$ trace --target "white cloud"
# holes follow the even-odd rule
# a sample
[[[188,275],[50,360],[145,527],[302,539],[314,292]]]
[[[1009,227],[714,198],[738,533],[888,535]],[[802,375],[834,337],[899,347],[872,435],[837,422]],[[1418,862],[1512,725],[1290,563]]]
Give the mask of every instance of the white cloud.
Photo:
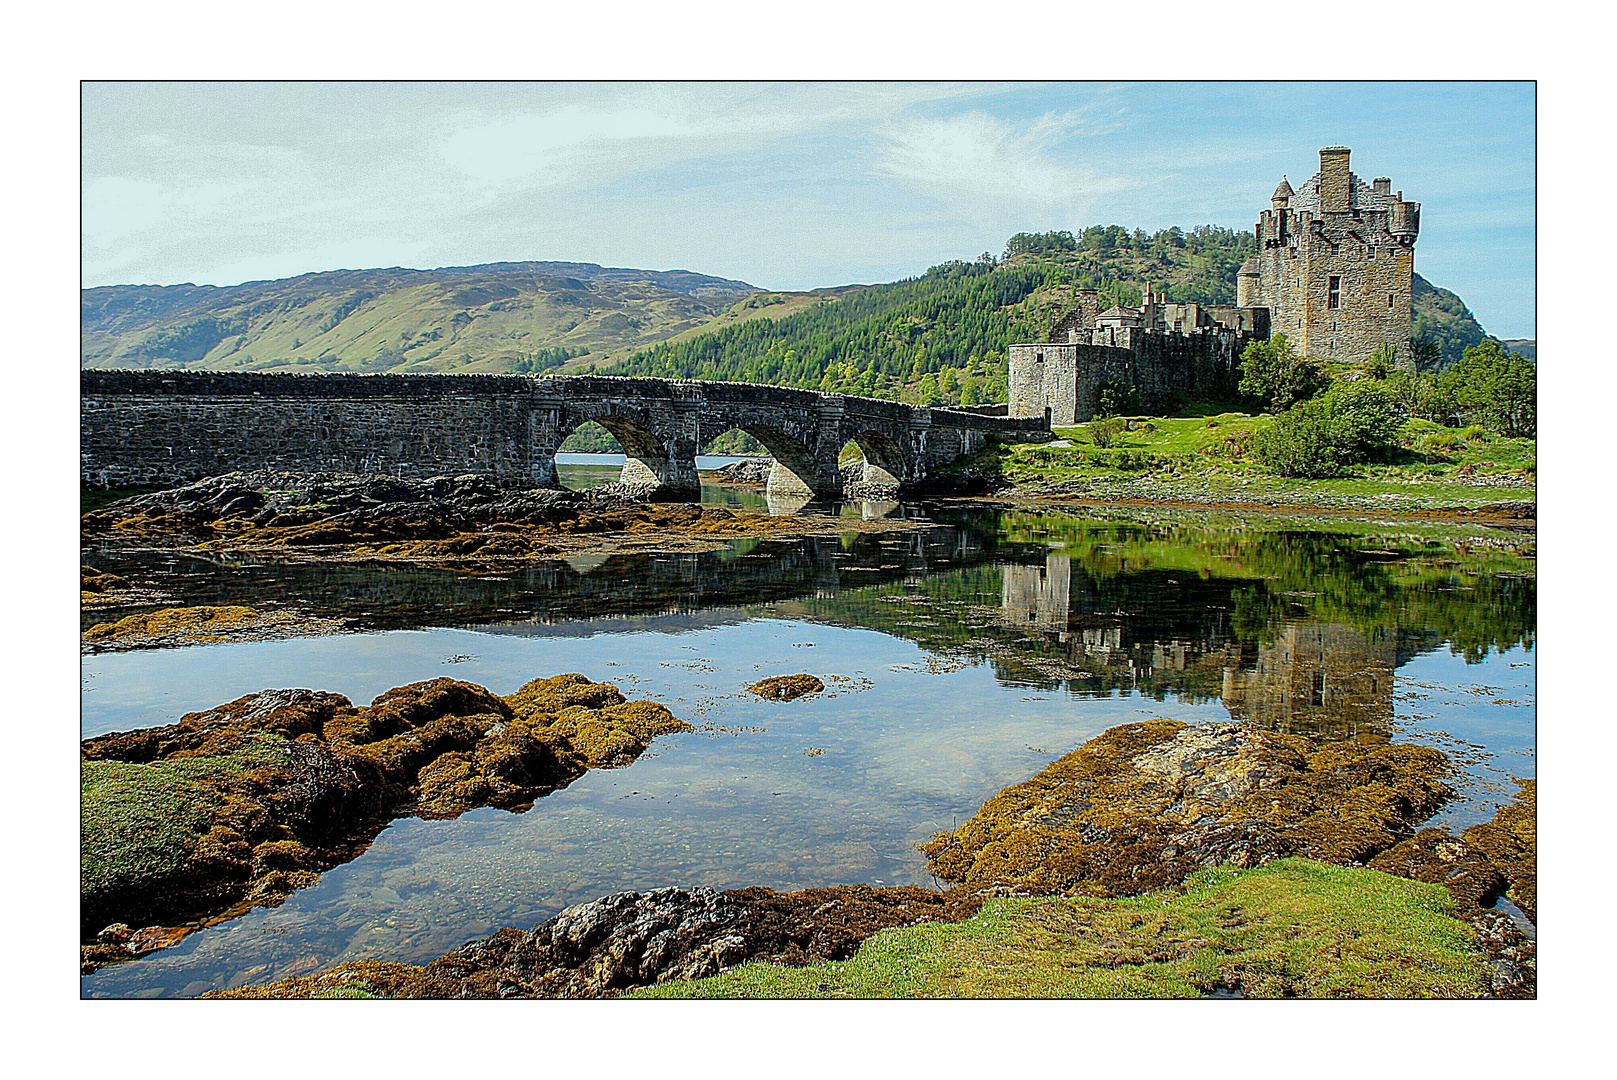
[[[1137,182],[1072,161],[1061,161],[1052,156],[1073,133],[1076,119],[1070,115],[1050,113],[1023,124],[998,119],[978,111],[947,119],[917,120],[888,128],[878,171],[920,188],[949,203],[979,203],[985,214],[1025,208],[1072,218],[1098,198],[1135,186]]]
[[[122,177],[101,177],[86,181],[83,186],[82,225],[84,238],[90,245],[101,248],[109,247],[122,238],[155,226],[161,219],[170,201],[169,196],[159,184]]]
[[[701,129],[685,121],[647,109],[629,109],[600,112],[572,106],[540,116],[521,116],[460,129],[444,142],[441,153],[459,171],[481,180],[503,181],[553,170],[573,152],[605,143],[689,137],[698,134]]]

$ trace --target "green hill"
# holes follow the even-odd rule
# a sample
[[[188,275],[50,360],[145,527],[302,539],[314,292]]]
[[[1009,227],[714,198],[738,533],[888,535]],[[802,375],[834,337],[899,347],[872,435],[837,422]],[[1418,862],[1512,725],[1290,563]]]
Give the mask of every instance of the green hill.
[[[1006,349],[1012,342],[1043,340],[1082,288],[1098,288],[1114,303],[1137,304],[1147,281],[1176,302],[1233,303],[1235,272],[1253,249],[1251,233],[1207,226],[1145,233],[1115,226],[1012,236],[1002,257],[944,263],[913,279],[794,293],[768,293],[742,282],[681,271],[647,271],[553,262],[501,263],[459,268],[340,271],[233,286],[115,286],[83,290],[82,363],[86,367],[333,371],[579,371],[752,381],[937,404],[1005,401]],[[1445,365],[1487,336],[1458,296],[1416,276],[1414,333],[1436,339]]]
[[[1174,227],[1150,235],[1113,225],[1072,233],[1019,234],[1010,240],[1004,258],[945,263],[914,279],[838,292],[780,319],[749,321],[653,346],[610,368],[611,373],[754,381],[931,403],[1005,400],[1006,348],[1015,341],[1042,340],[1082,287],[1098,288],[1118,303],[1138,303],[1146,281],[1176,300],[1233,303],[1235,272],[1253,248],[1251,234],[1208,226],[1186,232]]]
[[[1440,352],[1440,366],[1446,367],[1459,361],[1467,347],[1476,345],[1490,337],[1476,320],[1461,298],[1451,291],[1434,286],[1417,273],[1413,285],[1413,319],[1412,338],[1428,338],[1436,342]]]
[[[84,367],[337,371],[489,371],[542,370],[581,355],[600,363],[705,324],[724,313],[733,302],[760,291],[746,283],[681,271],[648,271],[601,267],[593,264],[528,262],[427,270],[389,269],[327,272],[233,286],[109,286],[81,292],[81,360]]]

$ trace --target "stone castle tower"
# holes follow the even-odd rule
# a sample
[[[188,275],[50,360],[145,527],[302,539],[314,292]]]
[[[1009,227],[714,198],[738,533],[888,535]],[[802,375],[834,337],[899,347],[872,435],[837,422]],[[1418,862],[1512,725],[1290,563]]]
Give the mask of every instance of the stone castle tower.
[[[1349,170],[1349,148],[1329,147],[1320,150],[1320,171],[1295,191],[1284,177],[1256,226],[1257,253],[1241,267],[1237,281],[1237,307],[1268,307],[1271,333],[1286,333],[1299,355],[1348,362],[1363,362],[1382,344],[1392,344],[1400,366],[1413,367],[1411,341],[1414,247],[1419,229],[1419,204],[1405,201],[1384,176],[1367,185]]]

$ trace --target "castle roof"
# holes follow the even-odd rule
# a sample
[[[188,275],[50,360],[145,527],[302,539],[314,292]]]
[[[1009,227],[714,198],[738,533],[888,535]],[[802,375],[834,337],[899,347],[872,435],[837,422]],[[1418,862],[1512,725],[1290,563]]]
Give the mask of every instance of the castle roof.
[[[1243,263],[1238,272],[1238,276],[1261,276],[1261,273],[1256,255],[1252,255]]]
[[[1287,179],[1283,176],[1282,180],[1275,190],[1272,199],[1289,198],[1295,194]]]
[[[1357,174],[1349,172],[1350,184],[1349,208],[1362,211],[1388,211],[1397,198],[1391,193],[1377,193],[1371,184],[1366,184]],[[1291,204],[1292,210],[1318,212],[1319,202],[1319,189],[1322,179],[1321,173],[1315,173],[1295,196]]]

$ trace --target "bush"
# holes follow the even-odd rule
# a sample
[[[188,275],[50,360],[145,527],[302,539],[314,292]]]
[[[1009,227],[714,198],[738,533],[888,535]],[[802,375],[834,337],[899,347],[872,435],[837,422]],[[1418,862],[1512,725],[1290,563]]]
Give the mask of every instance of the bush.
[[[1340,477],[1349,466],[1386,459],[1405,423],[1396,394],[1377,382],[1339,383],[1322,397],[1298,405],[1278,417],[1273,425],[1254,436],[1254,452],[1259,462],[1280,475],[1305,478]]]
[[[1425,436],[1422,441],[1423,445],[1428,451],[1439,452],[1451,449],[1459,445],[1459,438],[1453,433],[1448,431],[1432,432]]]
[[[1127,428],[1122,421],[1115,418],[1092,421],[1086,428],[1090,441],[1097,447],[1108,448],[1114,445]]]
[[[1139,401],[1137,392],[1133,386],[1121,381],[1110,380],[1101,382],[1097,388],[1095,413],[1097,417],[1110,417],[1128,413],[1136,413],[1139,409]]]
[[[1267,341],[1252,341],[1242,353],[1242,377],[1239,387],[1240,393],[1263,400],[1277,412],[1283,412],[1300,402],[1312,399],[1330,384],[1329,378],[1313,360],[1298,358],[1285,334],[1279,333]]]
[[[1477,441],[1485,438],[1487,433],[1486,428],[1478,424],[1470,424],[1461,430],[1459,437],[1467,441]]]
[[[1491,339],[1466,348],[1461,361],[1438,377],[1437,382],[1452,398],[1458,409],[1472,414],[1488,428],[1508,437],[1536,437],[1536,365]]]

